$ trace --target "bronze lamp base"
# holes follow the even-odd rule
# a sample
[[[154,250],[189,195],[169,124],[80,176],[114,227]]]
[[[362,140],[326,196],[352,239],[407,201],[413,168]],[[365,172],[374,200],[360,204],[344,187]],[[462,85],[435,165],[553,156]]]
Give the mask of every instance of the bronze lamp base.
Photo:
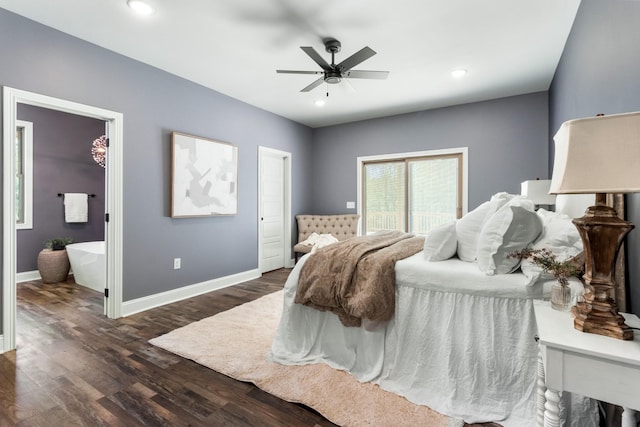
[[[574,327],[580,331],[598,334],[625,340],[633,340],[633,331],[624,323],[624,319],[619,313],[615,302],[610,295],[617,285],[613,274],[618,253],[625,236],[634,228],[633,224],[618,217],[615,210],[605,204],[605,194],[599,193],[596,196],[596,205],[588,208],[584,216],[573,220],[583,241],[585,257],[585,270],[584,279],[587,290],[583,301],[578,303],[573,310],[575,316]]]
[[[624,340],[634,340],[633,330],[624,323],[624,318],[617,312],[617,308],[615,302],[604,304],[593,300],[593,294],[591,294],[591,302],[586,297],[584,302],[577,303],[573,312],[575,316],[574,323],[575,329],[585,332],[598,334]]]

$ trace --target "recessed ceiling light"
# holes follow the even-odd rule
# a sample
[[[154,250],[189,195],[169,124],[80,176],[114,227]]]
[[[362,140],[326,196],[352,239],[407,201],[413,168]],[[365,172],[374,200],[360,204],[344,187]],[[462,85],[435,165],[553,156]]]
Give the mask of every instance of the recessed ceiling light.
[[[326,103],[327,102],[323,99],[319,99],[313,102],[317,107],[321,107],[325,105]]]
[[[154,9],[153,8],[150,4],[140,0],[128,0],[127,2],[128,6],[132,9],[137,13],[141,15],[150,15],[154,13]]]
[[[458,78],[465,76],[467,74],[467,70],[465,69],[455,69],[457,70],[453,70],[451,73],[452,76]]]

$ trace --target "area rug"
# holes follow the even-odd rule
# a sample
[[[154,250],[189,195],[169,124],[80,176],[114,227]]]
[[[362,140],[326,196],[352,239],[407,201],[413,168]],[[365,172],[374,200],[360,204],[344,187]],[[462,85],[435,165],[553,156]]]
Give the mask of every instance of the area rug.
[[[438,413],[425,406],[416,405],[397,395],[386,391],[371,383],[362,383],[346,372],[333,369],[323,364],[296,366],[281,365],[268,360],[267,356],[281,315],[283,299],[282,290],[178,329],[148,341],[152,344],[240,381],[251,382],[264,391],[290,402],[300,403],[312,408],[334,423],[345,427],[374,426],[462,426],[461,422]]]

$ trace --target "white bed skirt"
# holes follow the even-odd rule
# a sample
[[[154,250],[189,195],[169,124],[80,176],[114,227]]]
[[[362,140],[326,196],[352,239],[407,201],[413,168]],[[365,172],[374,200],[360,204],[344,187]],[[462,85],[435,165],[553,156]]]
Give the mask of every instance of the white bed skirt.
[[[362,382],[374,382],[384,389],[405,397],[411,402],[429,407],[443,414],[469,422],[500,422],[504,427],[536,425],[536,394],[537,346],[534,340],[536,328],[532,299],[466,294],[403,284],[398,280],[395,317],[387,325],[366,328],[344,328],[336,315],[293,303],[299,271],[307,257],[299,261],[285,284],[283,314],[273,343],[270,357],[276,362],[287,364],[325,363],[334,368],[348,371]],[[597,426],[597,406],[592,400],[565,394],[564,399],[570,425],[577,427]]]

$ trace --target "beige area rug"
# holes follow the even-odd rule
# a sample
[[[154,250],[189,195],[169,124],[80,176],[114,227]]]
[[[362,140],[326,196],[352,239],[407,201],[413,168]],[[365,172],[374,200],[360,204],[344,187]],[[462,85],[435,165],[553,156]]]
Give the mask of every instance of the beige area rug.
[[[371,383],[362,383],[346,372],[333,369],[323,364],[296,366],[283,365],[272,362],[266,359],[281,315],[283,298],[282,291],[274,293],[178,329],[149,341],[150,343],[240,381],[253,383],[261,389],[284,400],[303,404],[316,410],[333,423],[343,426],[462,426],[460,422],[440,414],[427,407],[413,404],[402,397],[386,391]]]

